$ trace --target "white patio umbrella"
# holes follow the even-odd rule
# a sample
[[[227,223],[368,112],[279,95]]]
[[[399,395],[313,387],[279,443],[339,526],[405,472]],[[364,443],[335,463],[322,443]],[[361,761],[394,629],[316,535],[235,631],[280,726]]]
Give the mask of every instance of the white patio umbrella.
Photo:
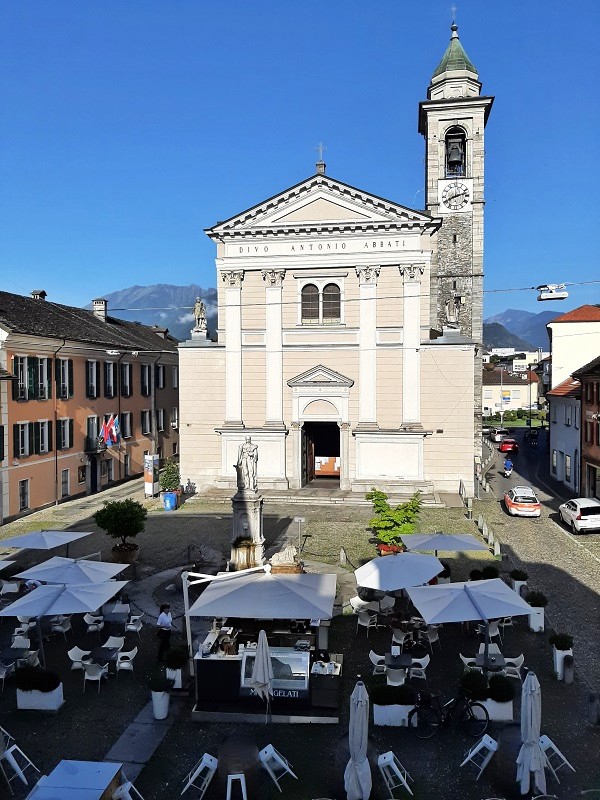
[[[358,586],[388,592],[395,591],[409,587],[419,586],[427,582],[444,570],[443,565],[435,556],[404,553],[377,557],[355,570],[356,581]]]
[[[517,780],[520,784],[520,791],[522,795],[529,793],[532,775],[534,787],[542,794],[546,792],[546,778],[545,773],[546,757],[539,743],[541,728],[541,691],[539,682],[535,674],[529,671],[522,686],[521,713],[521,736],[522,744],[517,759]]]
[[[451,583],[434,586],[407,588],[407,594],[427,624],[469,621],[481,621],[485,627],[485,661],[487,665],[489,641],[489,619],[530,614],[532,609],[529,604],[501,580],[497,578],[487,580]]]
[[[344,785],[348,800],[366,800],[370,797],[372,786],[371,768],[367,758],[369,713],[369,698],[363,681],[358,681],[351,696],[350,701],[349,740],[350,759],[344,773]]]
[[[274,675],[267,636],[265,630],[260,630],[257,645],[253,668],[250,681],[250,685],[259,697],[263,698],[266,702],[266,715],[265,722],[267,721],[270,713],[270,697],[273,691],[273,683]]]
[[[52,530],[42,530],[33,531],[24,534],[3,539],[0,542],[4,547],[9,547],[25,549],[37,549],[46,550],[53,549],[62,545],[66,545],[66,552],[68,556],[69,543],[90,535],[92,532]]]
[[[16,577],[26,580],[31,579],[42,581],[46,583],[53,583],[83,585],[90,583],[101,583],[109,580],[127,568],[129,564],[119,564],[81,559],[73,559],[56,556],[44,562],[17,574]]]
[[[42,585],[0,610],[0,617],[11,617],[22,616],[38,619],[38,632],[42,662],[45,662],[43,643],[40,626],[40,618],[44,616],[53,616],[62,614],[83,613],[93,613],[127,585],[128,581],[107,581],[100,583],[81,585]]]
[[[0,560],[0,571],[16,563],[14,560]]]
[[[413,534],[402,536],[402,540],[409,551],[434,551],[435,555],[440,551],[452,552],[473,550],[480,551],[485,551],[489,548],[470,534],[447,534],[440,532],[426,534]]]

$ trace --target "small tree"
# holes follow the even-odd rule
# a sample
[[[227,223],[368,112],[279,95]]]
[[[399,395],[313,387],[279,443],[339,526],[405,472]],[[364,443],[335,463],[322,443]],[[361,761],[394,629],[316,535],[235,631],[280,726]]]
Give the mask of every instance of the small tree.
[[[165,463],[164,468],[160,476],[160,486],[162,491],[173,491],[179,488],[180,484],[180,473],[178,464],[171,459],[167,459]]]
[[[138,547],[133,542],[126,542],[127,538],[133,538],[144,531],[147,514],[147,510],[141,503],[129,499],[105,502],[104,507],[95,513],[93,517],[97,525],[111,537],[122,541],[117,547],[124,550],[131,550]]]
[[[372,502],[376,516],[370,521],[370,525],[379,541],[386,544],[397,544],[403,534],[408,534],[414,532],[415,522],[420,510],[421,503],[418,492],[414,494],[409,501],[400,504],[394,508],[389,505],[387,494],[374,488],[366,495],[366,499]]]

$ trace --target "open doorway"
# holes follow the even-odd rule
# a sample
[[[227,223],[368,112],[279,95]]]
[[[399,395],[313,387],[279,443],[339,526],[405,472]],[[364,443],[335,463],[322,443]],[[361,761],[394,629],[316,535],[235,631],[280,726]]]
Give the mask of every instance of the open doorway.
[[[302,486],[310,483],[313,487],[318,485],[339,487],[340,471],[340,428],[336,422],[305,422],[302,429]]]

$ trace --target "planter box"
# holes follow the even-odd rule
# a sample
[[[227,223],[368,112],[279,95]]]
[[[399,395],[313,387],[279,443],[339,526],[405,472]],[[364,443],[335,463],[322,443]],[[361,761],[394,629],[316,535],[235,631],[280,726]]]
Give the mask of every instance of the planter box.
[[[479,702],[487,709],[490,721],[506,721],[513,722],[513,701],[500,703],[489,699]],[[479,711],[475,707],[474,712],[480,719],[482,715],[477,713]]]
[[[510,580],[511,586],[514,591],[521,596],[521,587],[525,586],[526,588],[527,584],[527,581],[523,581],[515,580],[511,578]]]
[[[452,579],[451,577],[443,578],[445,577],[439,577],[438,575],[437,581],[438,585],[451,583]]]
[[[538,632],[544,632],[544,608],[534,608],[533,612],[529,614],[529,627],[531,631]]]
[[[48,712],[56,712],[64,705],[63,690],[62,682],[56,689],[50,692],[42,692],[37,690],[27,691],[16,689],[17,709],[36,710]]]
[[[170,695],[169,692],[159,692],[151,691],[152,698],[154,718],[158,720],[167,719],[169,712]]]
[[[408,715],[413,709],[415,705],[381,705],[373,704],[374,725],[379,726],[391,726],[408,727]]]
[[[563,650],[557,650],[553,644],[553,652],[554,672],[558,680],[564,680],[564,660],[567,655],[573,656],[573,649]]]

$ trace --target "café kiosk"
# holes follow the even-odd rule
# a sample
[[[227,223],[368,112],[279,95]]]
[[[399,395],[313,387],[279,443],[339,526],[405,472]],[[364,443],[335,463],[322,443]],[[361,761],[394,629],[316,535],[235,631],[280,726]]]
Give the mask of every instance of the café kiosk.
[[[338,697],[342,670],[342,656],[327,653],[328,631],[336,590],[336,576],[332,574],[277,574],[266,565],[255,570],[212,576],[208,586],[186,613],[189,641],[191,642],[190,618],[199,617],[213,619],[212,629],[189,648],[193,658],[196,704],[192,716],[203,721],[226,711],[230,718],[242,719],[244,715],[264,714],[264,702],[259,699],[250,685],[259,631],[266,630],[274,676],[271,708],[274,721],[312,721],[311,713],[317,713],[322,721],[337,720]],[[184,576],[184,594],[192,582],[193,574]]]

